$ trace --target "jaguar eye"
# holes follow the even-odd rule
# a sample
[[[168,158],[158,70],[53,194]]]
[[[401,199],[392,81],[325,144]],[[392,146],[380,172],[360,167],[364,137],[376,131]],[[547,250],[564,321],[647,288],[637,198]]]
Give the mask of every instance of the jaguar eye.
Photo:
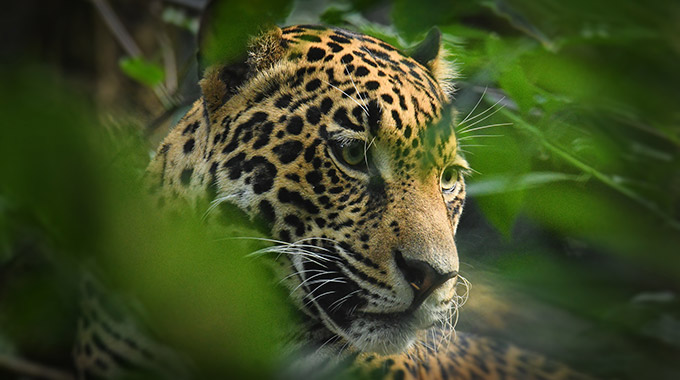
[[[353,166],[360,164],[364,161],[365,153],[365,146],[363,141],[354,141],[350,143],[343,146],[341,153],[342,158],[348,165]]]
[[[335,158],[343,164],[357,170],[367,171],[366,161],[367,163],[367,154],[365,141],[356,139],[358,140],[342,141],[335,141],[331,143],[332,152]]]
[[[445,192],[449,192],[449,193],[454,191],[458,182],[459,177],[458,168],[454,166],[449,166],[444,169],[441,175],[440,182],[441,189]]]

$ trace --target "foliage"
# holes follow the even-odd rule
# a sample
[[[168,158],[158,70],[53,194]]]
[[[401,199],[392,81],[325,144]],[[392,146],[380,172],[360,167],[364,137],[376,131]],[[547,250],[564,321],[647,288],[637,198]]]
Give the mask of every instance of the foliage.
[[[252,0],[247,2],[222,2],[212,14],[214,28],[201,32],[204,64],[242,56],[249,37],[271,23],[322,22],[366,32],[406,50],[436,24],[443,31],[444,45],[461,72],[453,105],[459,112],[457,131],[463,151],[476,173],[467,181],[470,199],[457,237],[464,269],[474,285],[470,303],[461,314],[461,327],[496,336],[551,354],[601,376],[672,378],[679,368],[674,359],[680,352],[680,115],[675,108],[680,91],[677,63],[680,57],[679,5],[673,2],[521,0],[452,1],[315,1]],[[210,235],[196,219],[164,221],[137,189],[150,150],[137,123],[104,127],[92,111],[95,105],[49,69],[6,67],[0,94],[4,126],[0,132],[0,354],[31,352],[38,358],[63,364],[69,358],[53,353],[70,344],[75,316],[76,273],[82,264],[101,273],[113,289],[136,294],[148,308],[146,316],[166,340],[185,348],[208,376],[236,369],[255,375],[271,374],[276,343],[289,320],[280,321],[285,301],[271,290],[266,274],[243,255],[261,247]],[[118,64],[124,74],[153,90],[189,70],[172,73],[152,58],[122,58]],[[162,17],[167,27],[198,34],[197,19],[166,4]],[[235,230],[231,236],[258,235],[252,230]],[[230,246],[229,260],[224,260],[224,246]],[[44,309],[56,311],[46,321]],[[555,306],[558,311],[546,311],[544,304]],[[25,272],[21,279],[9,273]]]

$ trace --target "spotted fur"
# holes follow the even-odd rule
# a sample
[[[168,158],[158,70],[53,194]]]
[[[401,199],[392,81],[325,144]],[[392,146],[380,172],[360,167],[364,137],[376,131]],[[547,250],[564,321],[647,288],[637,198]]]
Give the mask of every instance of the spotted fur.
[[[208,67],[200,84],[204,94],[162,143],[148,169],[147,179],[161,204],[200,208],[210,201],[212,214],[219,214],[222,205],[233,204],[252,218],[264,221],[273,238],[283,242],[276,266],[307,322],[297,347],[312,354],[295,364],[300,372],[349,359],[354,361],[353,370],[390,378],[515,378],[540,377],[566,378],[574,374],[562,366],[550,366],[541,358],[484,340],[462,335],[451,343],[435,347],[429,344],[452,340],[451,326],[447,322],[461,297],[455,290],[464,280],[458,276],[458,257],[454,237],[466,194],[462,175],[468,166],[458,150],[454,129],[455,114],[451,107],[451,73],[442,57],[438,31],[432,32],[421,46],[412,50],[413,58],[386,43],[366,35],[340,29],[315,26],[295,26],[271,31],[253,41],[246,62]],[[351,164],[344,155],[351,144],[363,146],[362,160]],[[443,177],[453,173],[446,186]]]

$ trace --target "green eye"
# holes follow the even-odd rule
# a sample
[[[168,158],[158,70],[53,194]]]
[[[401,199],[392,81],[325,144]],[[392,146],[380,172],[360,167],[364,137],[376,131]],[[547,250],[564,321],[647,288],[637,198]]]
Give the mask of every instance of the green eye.
[[[457,167],[453,166],[449,166],[444,169],[441,176],[440,183],[443,192],[453,192],[456,187],[457,182],[458,184],[459,175]]]
[[[365,155],[365,147],[363,141],[354,141],[350,143],[343,146],[341,152],[341,156],[343,161],[350,166],[355,166],[360,164],[364,161]]]

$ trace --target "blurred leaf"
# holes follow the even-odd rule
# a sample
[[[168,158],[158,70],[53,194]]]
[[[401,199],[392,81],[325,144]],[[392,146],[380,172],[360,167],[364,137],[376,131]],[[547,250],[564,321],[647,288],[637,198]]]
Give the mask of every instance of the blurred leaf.
[[[163,68],[158,65],[145,60],[140,57],[125,57],[120,59],[119,66],[124,73],[131,78],[149,87],[153,87],[162,83],[164,79],[165,75]]]
[[[431,27],[439,25],[445,25],[449,23],[456,17],[460,17],[464,15],[465,11],[476,7],[474,3],[470,2],[453,2],[446,0],[436,0],[428,1],[425,7],[423,3],[406,0],[398,0],[394,2],[392,13],[392,18],[395,25],[402,34],[412,43],[416,36],[428,31]]]
[[[466,188],[466,193],[474,197],[523,190],[530,188],[535,187],[554,182],[567,181],[576,181],[580,177],[563,173],[551,172],[531,172],[521,175],[512,176],[506,175],[495,175],[483,176],[479,179],[469,184]]]
[[[476,154],[468,157],[471,166],[481,174],[469,178],[470,186],[475,192],[475,187],[478,180],[482,181],[486,179],[486,175],[494,173],[496,181],[492,178],[490,182],[481,183],[481,190],[486,192],[476,198],[481,209],[492,224],[507,237],[509,237],[516,218],[523,206],[526,183],[520,183],[528,175],[529,165],[528,157],[524,154],[514,138],[508,134],[488,139],[478,137],[470,139],[464,133],[460,138],[462,150],[470,149],[466,145],[474,146],[482,142],[484,146],[493,147],[482,154]],[[509,182],[500,182],[498,178],[506,178]],[[489,121],[490,125],[494,121]]]
[[[169,24],[188,30],[194,34],[198,33],[199,22],[198,18],[189,16],[185,10],[171,6],[166,6],[163,10],[161,17],[163,21]]]
[[[268,28],[283,22],[292,8],[292,0],[251,0],[244,2],[240,2],[225,0],[216,0],[209,3],[204,14],[199,35],[199,39],[201,62],[201,67],[207,67],[216,63],[231,62],[246,54],[247,46],[252,37],[259,34]]]

